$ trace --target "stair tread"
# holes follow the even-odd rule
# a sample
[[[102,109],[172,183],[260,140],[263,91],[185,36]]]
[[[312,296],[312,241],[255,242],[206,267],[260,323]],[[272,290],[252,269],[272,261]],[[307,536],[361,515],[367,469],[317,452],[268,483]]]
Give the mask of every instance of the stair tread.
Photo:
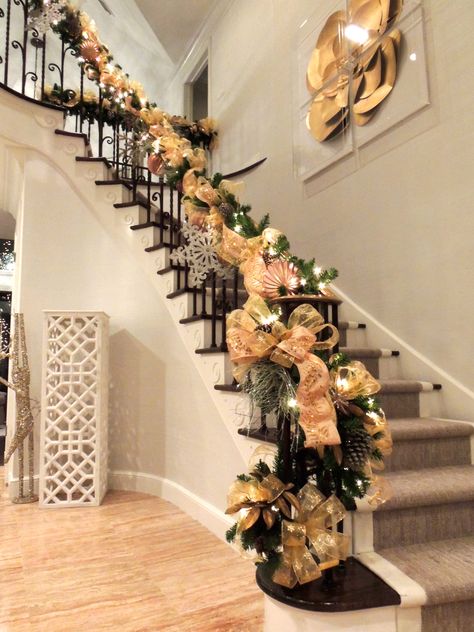
[[[118,209],[125,208],[130,208],[136,206],[140,206],[146,209],[148,209],[148,208],[147,204],[141,201],[135,200],[132,201],[119,203],[115,203],[113,206]]]
[[[378,553],[397,567],[424,588],[427,595],[427,605],[470,600],[474,599],[474,574],[472,570],[474,566],[474,536],[436,541],[426,543],[382,549]]]
[[[438,439],[454,437],[468,437],[474,433],[474,426],[466,423],[451,421],[447,421],[434,418],[396,418],[394,419],[389,419],[389,425],[394,443],[402,441],[419,440]],[[262,441],[272,443],[276,443],[276,428],[271,426],[263,430],[256,428],[243,428],[238,430],[239,434],[253,438]]]
[[[66,131],[68,130],[66,130],[56,129],[54,133],[57,135],[61,135],[63,136],[81,138],[87,146],[88,142],[88,139],[86,133]]]
[[[467,502],[474,499],[474,465],[457,465],[432,468],[426,468],[421,472],[417,470],[405,470],[385,473],[386,479],[390,484],[393,490],[393,496],[385,503],[379,507],[378,511],[391,511],[404,508]]]
[[[109,160],[104,157],[100,157],[88,156],[86,157],[78,156],[74,159],[78,162],[87,162],[98,163],[102,162],[104,164],[109,168],[112,166]]]
[[[438,390],[442,387],[440,385],[422,381],[411,380],[389,379],[385,380],[381,379],[378,380],[381,385],[380,393],[387,394],[392,393],[421,392],[431,385],[434,390]]]
[[[458,437],[469,436],[474,433],[474,426],[467,423],[431,418],[399,418],[389,420],[393,441],[399,441],[433,439],[448,437]]]
[[[378,394],[406,393],[418,393],[423,391],[428,383],[426,382],[406,380],[378,380],[381,385],[381,388]],[[216,390],[222,390],[237,391],[237,389],[231,387],[234,385],[227,384],[215,385]],[[441,385],[432,384],[433,389],[438,390]]]
[[[379,348],[353,347],[340,347],[339,351],[348,355],[349,356],[356,356],[362,358],[376,358],[395,356],[399,355],[399,351]]]
[[[95,183],[98,186],[120,185],[130,190],[132,189],[132,185],[125,181],[121,179],[113,179],[109,180],[96,180]]]

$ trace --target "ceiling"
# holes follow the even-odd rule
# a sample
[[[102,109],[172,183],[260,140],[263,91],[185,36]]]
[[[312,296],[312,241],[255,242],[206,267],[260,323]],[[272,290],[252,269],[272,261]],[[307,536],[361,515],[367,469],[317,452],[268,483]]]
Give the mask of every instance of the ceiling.
[[[136,4],[139,8],[152,29],[174,63],[178,63],[191,46],[201,27],[218,0],[136,0]]]

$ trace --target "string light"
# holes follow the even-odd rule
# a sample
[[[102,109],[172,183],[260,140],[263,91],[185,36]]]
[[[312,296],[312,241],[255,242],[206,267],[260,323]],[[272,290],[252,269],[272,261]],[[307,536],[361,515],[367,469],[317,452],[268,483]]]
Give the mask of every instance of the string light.
[[[367,30],[355,24],[348,24],[345,29],[345,36],[350,40],[356,43],[361,45],[367,42],[369,38],[369,34]]]
[[[336,381],[336,384],[337,390],[341,390],[343,391],[347,389],[348,385],[348,380],[345,378],[338,377]]]
[[[315,266],[313,269],[314,274],[317,276],[319,276],[321,274],[322,270],[323,269],[319,266]]]
[[[288,407],[291,408],[296,408],[297,406],[297,400],[295,398],[292,398],[288,399]]]

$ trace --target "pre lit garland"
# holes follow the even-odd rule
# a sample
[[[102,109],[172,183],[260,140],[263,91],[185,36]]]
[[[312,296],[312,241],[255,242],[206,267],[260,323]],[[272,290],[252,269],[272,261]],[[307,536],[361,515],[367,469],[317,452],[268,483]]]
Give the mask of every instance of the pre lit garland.
[[[274,582],[290,587],[313,580],[348,554],[348,538],[337,531],[337,524],[355,505],[355,499],[369,495],[369,502],[382,502],[388,497],[382,480],[372,471],[383,466],[383,457],[391,452],[391,437],[384,414],[373,396],[381,387],[360,362],[353,362],[341,353],[326,355],[338,340],[338,333],[311,305],[301,304],[284,324],[277,309],[269,302],[288,295],[333,296],[328,286],[338,276],[335,268],[323,269],[313,260],[307,261],[291,254],[288,237],[270,226],[268,213],[258,223],[250,217],[251,206],[239,202],[240,185],[225,180],[220,174],[206,176],[207,150],[212,149],[218,132],[211,118],[192,123],[182,117],[170,116],[148,100],[141,85],[128,77],[99,38],[94,22],[83,12],[74,8],[67,0],[32,0],[31,25],[44,29],[47,23],[74,52],[86,75],[101,88],[101,100],[86,90],[81,101],[78,91],[62,90],[59,86],[47,87],[43,98],[60,104],[91,122],[99,119],[133,132],[129,150],[138,164],[146,157],[150,172],[162,175],[181,192],[187,223],[183,232],[188,242],[171,253],[172,261],[190,266],[190,282],[202,283],[209,271],[225,275],[224,265],[240,268],[249,299],[244,307],[227,316],[227,345],[235,366],[234,377],[250,397],[252,404],[264,413],[290,418],[294,438],[290,482],[281,483],[284,476],[281,445],[272,467],[257,459],[249,474],[240,475],[230,490],[228,513],[236,516],[236,523],[227,533],[227,539],[256,554],[256,562],[272,568]],[[320,342],[316,335],[327,327],[331,336]]]
[[[249,215],[252,207],[240,203],[235,185],[224,181],[219,173],[210,178],[206,176],[207,159],[205,150],[215,146],[217,135],[215,122],[208,118],[193,123],[182,117],[169,115],[149,101],[140,83],[131,79],[121,66],[113,63],[113,57],[108,48],[100,39],[95,23],[86,13],[77,9],[68,0],[30,0],[30,27],[45,31],[48,26],[73,50],[87,77],[99,86],[103,95],[101,101],[90,91],[85,91],[81,101],[79,90],[63,89],[57,85],[45,87],[42,97],[46,100],[64,105],[71,114],[81,115],[86,120],[92,122],[102,116],[102,121],[134,132],[131,151],[137,162],[147,155],[148,168],[155,174],[163,174],[170,185],[179,187],[184,193],[183,202],[188,221],[208,231],[220,258],[228,264],[243,267],[249,257],[255,267],[256,244],[251,240],[260,238],[270,222],[268,214],[257,224]],[[324,293],[328,285],[337,275],[336,269],[323,270],[314,264],[292,256],[289,252],[289,242],[283,234],[274,231],[275,239],[262,241],[261,254],[269,268],[269,282],[279,295],[299,293]],[[272,269],[270,265],[278,260],[284,262]],[[239,237],[243,240],[238,243],[231,242]],[[246,277],[250,280],[251,274],[248,270]]]

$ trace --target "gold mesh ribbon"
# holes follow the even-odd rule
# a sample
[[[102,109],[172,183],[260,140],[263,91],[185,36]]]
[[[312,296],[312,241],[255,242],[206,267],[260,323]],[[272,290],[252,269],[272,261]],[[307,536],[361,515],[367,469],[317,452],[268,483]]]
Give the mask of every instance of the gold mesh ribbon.
[[[378,392],[381,387],[380,383],[375,379],[361,362],[357,361],[352,361],[346,365],[337,367],[331,374],[334,388],[337,393],[348,400],[352,400],[360,396],[369,396]]]
[[[226,514],[241,514],[237,523],[237,532],[241,533],[251,528],[262,515],[268,530],[274,525],[277,515],[280,511],[287,517],[291,517],[290,505],[300,510],[298,499],[289,491],[294,484],[284,484],[275,474],[270,474],[261,480],[257,480],[254,476],[247,481],[239,479],[232,484],[228,493]]]
[[[294,522],[282,520],[282,544],[283,548],[282,561],[272,578],[274,582],[292,589],[298,583],[303,584],[314,580],[321,576],[321,571],[337,565],[340,560],[346,560],[349,550],[349,537],[337,531],[337,525],[346,515],[346,510],[340,501],[333,495],[326,499],[324,495],[311,483],[307,483],[299,492],[298,497],[301,509],[298,513]],[[316,562],[307,545],[308,540],[320,562]]]
[[[380,383],[375,379],[361,362],[353,361],[348,364],[331,371],[331,386],[336,396],[347,403],[362,395],[366,397],[376,394],[381,388]],[[364,428],[372,437],[381,432],[381,437],[374,440],[374,447],[379,449],[383,457],[391,454],[393,442],[387,420],[382,410],[365,413],[359,408],[359,416],[363,416]],[[382,477],[374,474],[372,470],[380,470],[384,468],[384,462],[372,459],[365,467],[364,474],[372,481],[366,496],[370,505],[377,506],[387,501],[392,495],[391,485]]]
[[[312,349],[330,349],[339,341],[339,333],[333,325],[324,323],[324,319],[315,308],[307,304],[299,305],[289,318],[288,328],[279,321],[274,322],[274,316],[263,299],[253,294],[247,301],[243,308],[230,313],[227,319],[227,344],[232,362],[237,365],[233,373],[238,382],[242,382],[253,364],[261,359],[266,358],[287,368],[296,365],[300,375],[300,381],[296,393],[296,398],[300,412],[299,422],[305,433],[306,438],[305,447],[314,447],[340,444],[336,412],[329,395],[330,379],[325,362],[311,353]],[[317,342],[316,335],[328,328],[332,335],[326,340]],[[271,325],[271,332],[258,329],[259,325]]]

